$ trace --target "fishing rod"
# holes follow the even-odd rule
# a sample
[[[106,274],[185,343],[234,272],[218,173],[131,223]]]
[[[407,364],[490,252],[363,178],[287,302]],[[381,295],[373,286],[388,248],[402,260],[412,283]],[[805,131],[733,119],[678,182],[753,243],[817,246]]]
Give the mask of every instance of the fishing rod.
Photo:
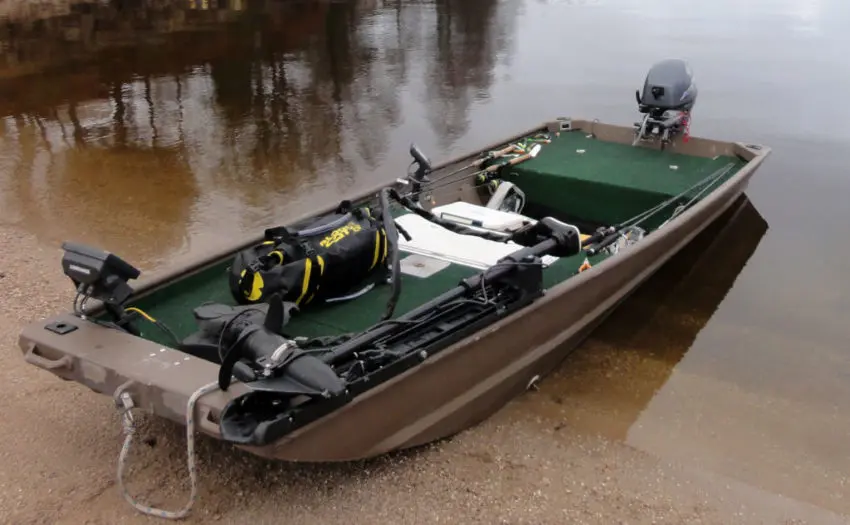
[[[441,177],[435,181],[428,187],[423,189],[415,190],[406,194],[407,197],[415,197],[422,193],[436,190],[453,184],[468,177],[476,177],[485,174],[495,172],[505,166],[513,166],[529,159],[537,156],[542,146],[538,143],[532,146],[530,150],[526,153],[513,158],[504,164],[495,164],[481,170],[465,175],[463,178],[449,181],[438,185],[432,185],[446,177]]]
[[[431,163],[420,149],[413,143],[410,148],[410,153],[414,158],[408,169],[408,176],[406,180],[400,179],[397,181],[405,185],[409,181],[413,181],[413,194],[418,194],[424,191],[423,186],[433,187],[433,185],[450,177],[458,174],[470,168],[479,166],[486,161],[509,154],[519,148],[515,144],[511,144],[501,150],[489,152],[487,155],[449,173],[442,175],[434,180],[428,179],[427,175],[431,173]],[[410,173],[410,167],[417,165],[417,167],[414,173]]]
[[[513,153],[524,154],[530,151],[529,144],[549,144],[552,140],[548,133],[539,133],[533,136],[524,138],[496,151],[490,151],[486,155],[448,173],[442,175],[433,180],[425,180],[426,172],[430,172],[430,163],[416,146],[411,146],[411,152],[415,160],[411,164],[418,164],[419,168],[413,178],[419,183],[415,185],[414,191],[407,195],[415,196],[426,191],[437,189],[458,181],[451,181],[445,184],[434,185],[471,168],[478,167],[487,161],[502,158]],[[463,178],[479,175],[481,171],[465,175]]]
[[[547,133],[539,133],[532,137],[526,137],[526,138],[511,144],[500,150],[490,152],[485,156],[451,172],[437,178],[431,183],[436,183],[449,177],[460,173],[470,168],[477,167],[487,161],[502,157],[511,153],[527,153],[528,142],[535,143],[543,143],[547,144],[551,143],[551,139]]]
[[[682,199],[690,192],[702,186],[707,186],[693,198],[682,206],[682,210],[695,201],[696,197],[704,193],[705,189],[724,176],[734,167],[734,163],[729,163],[722,167],[678,194],[669,198],[655,206],[623,222],[596,232],[582,243],[583,248],[587,247],[587,255],[596,255],[603,249],[616,241],[625,229],[635,226],[656,214],[676,201]]]
[[[496,159],[521,149],[515,144],[509,144],[508,146],[500,150],[494,152],[490,152],[486,155],[460,168],[456,169],[449,173],[442,175],[434,180],[431,184],[439,182],[447,178],[460,173],[468,169],[480,166],[482,164],[488,160]]]
[[[678,206],[673,212],[670,217],[658,227],[661,228],[676,217],[685,210],[702,195],[718,181],[722,177],[717,177],[707,184],[696,194],[687,202],[683,204]]]

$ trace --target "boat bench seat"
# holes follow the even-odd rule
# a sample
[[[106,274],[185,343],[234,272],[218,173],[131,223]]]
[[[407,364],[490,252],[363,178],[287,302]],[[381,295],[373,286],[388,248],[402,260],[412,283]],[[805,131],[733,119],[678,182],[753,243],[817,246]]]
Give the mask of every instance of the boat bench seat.
[[[400,235],[399,240],[400,249],[405,252],[429,256],[433,258],[482,270],[495,264],[504,257],[524,247],[510,241],[506,243],[494,241],[475,236],[456,233],[434,223],[416,214],[408,213],[397,218],[396,222],[402,226],[411,236],[410,242]],[[551,264],[558,260],[554,257],[548,256],[543,259],[546,264]]]
[[[743,160],[733,157],[723,156],[704,158],[677,153],[596,140],[579,131],[553,135],[551,144],[544,144],[537,156],[514,166],[508,171],[506,179],[518,185],[524,192],[530,205],[541,207],[548,210],[561,210],[576,220],[603,225],[616,224],[635,216],[665,200],[682,192],[728,163],[733,161],[737,166],[724,177],[729,178],[745,164]]]

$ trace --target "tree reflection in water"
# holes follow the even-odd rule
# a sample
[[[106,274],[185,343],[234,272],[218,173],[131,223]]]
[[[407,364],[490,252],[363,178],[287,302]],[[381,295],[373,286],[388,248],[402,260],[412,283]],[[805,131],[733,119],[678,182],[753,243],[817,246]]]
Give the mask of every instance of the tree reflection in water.
[[[3,118],[0,181],[5,217],[19,222],[51,243],[70,237],[120,250],[132,257],[156,258],[187,249],[187,240],[232,235],[312,208],[318,195],[323,203],[336,198],[321,189],[349,192],[355,186],[389,178],[395,174],[383,169],[396,131],[409,116],[405,92],[415,89],[425,94],[424,118],[445,148],[467,131],[470,104],[487,95],[498,58],[507,52],[512,19],[495,0],[437,0],[433,3],[240,0],[192,1],[113,0],[109,2],[65,2],[53,15],[9,17],[0,33],[0,114]]]

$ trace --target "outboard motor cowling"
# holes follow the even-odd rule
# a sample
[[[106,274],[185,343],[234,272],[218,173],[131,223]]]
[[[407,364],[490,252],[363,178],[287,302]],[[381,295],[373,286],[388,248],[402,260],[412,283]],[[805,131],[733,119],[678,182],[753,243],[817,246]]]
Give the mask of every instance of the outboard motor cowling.
[[[698,93],[692,72],[688,63],[680,59],[667,59],[654,64],[647,74],[642,91],[635,91],[639,112],[644,114],[642,121],[635,123],[635,137],[633,144],[640,142],[660,142],[662,149],[689,127],[690,117]]]
[[[693,106],[697,96],[697,88],[693,80],[693,75],[689,66],[685,61],[678,59],[670,59],[656,63],[649,71],[646,77],[642,95],[638,95],[638,102],[640,106],[641,112],[656,110],[676,110],[689,111]]]

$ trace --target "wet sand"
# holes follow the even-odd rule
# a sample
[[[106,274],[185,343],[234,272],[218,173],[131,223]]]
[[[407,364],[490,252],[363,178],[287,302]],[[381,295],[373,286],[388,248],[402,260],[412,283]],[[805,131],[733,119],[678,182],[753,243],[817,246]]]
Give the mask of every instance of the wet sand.
[[[209,10],[142,3],[118,16],[106,6],[24,26],[0,36],[6,46],[0,62],[0,339],[4,351],[0,371],[0,440],[0,521],[11,523],[151,523],[123,501],[114,482],[122,429],[111,400],[23,363],[15,338],[23,323],[71,306],[72,290],[59,265],[61,240],[72,238],[111,249],[152,274],[235,238],[406,170],[411,140],[438,161],[562,113],[628,124],[635,113],[633,93],[651,62],[672,55],[690,58],[700,87],[693,134],[769,144],[775,152],[757,174],[748,192],[752,203],[727,229],[675,260],[639,291],[551,376],[483,424],[431,447],[358,465],[290,466],[268,463],[204,438],[199,443],[200,495],[191,522],[312,523],[846,523],[850,517],[850,357],[845,319],[850,311],[844,231],[847,182],[843,158],[850,136],[840,124],[824,126],[822,114],[843,123],[848,106],[802,94],[817,84],[836,94],[850,84],[840,51],[850,13],[840,0],[705,4],[612,0],[521,2],[468,1],[402,6],[365,2],[273,8],[260,19],[235,9]],[[156,506],[179,508],[188,494],[183,428],[145,417],[127,476],[131,493]],[[568,29],[574,36],[568,43],[553,37]]]

